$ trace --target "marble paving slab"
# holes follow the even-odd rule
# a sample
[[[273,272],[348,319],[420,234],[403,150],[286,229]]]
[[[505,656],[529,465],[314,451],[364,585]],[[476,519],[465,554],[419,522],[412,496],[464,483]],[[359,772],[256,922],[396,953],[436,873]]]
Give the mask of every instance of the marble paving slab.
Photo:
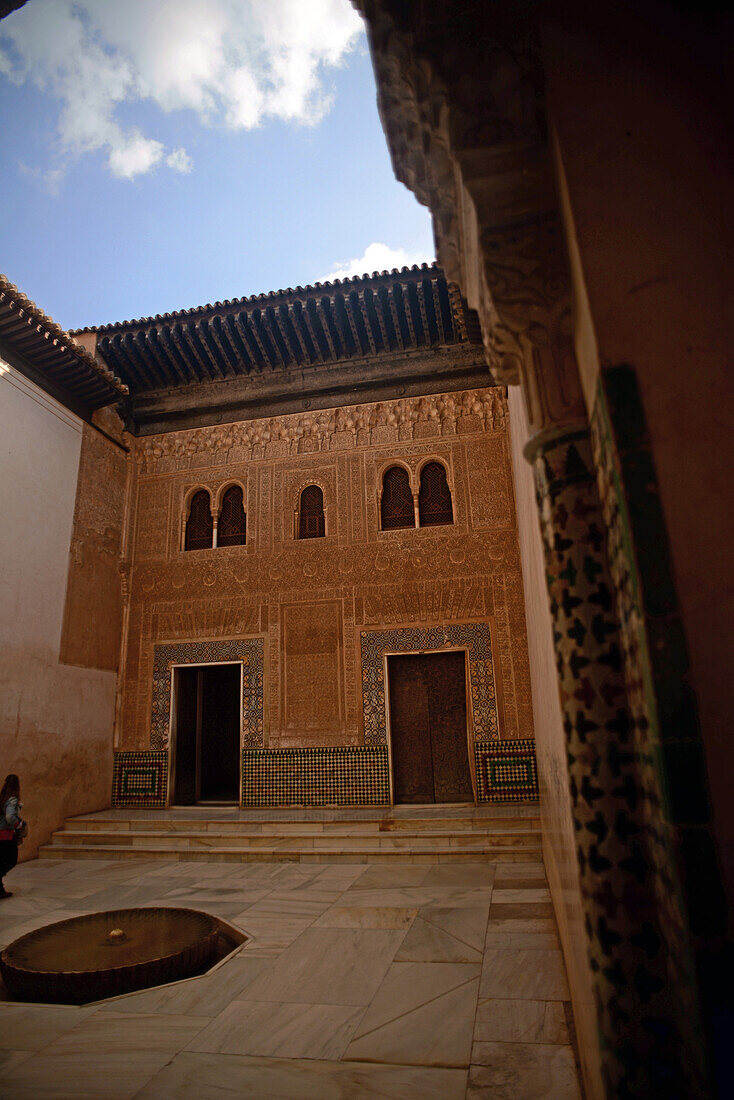
[[[480,996],[487,999],[496,998],[542,1000],[569,1000],[569,994],[561,950],[533,950],[488,948],[485,952],[482,969]]]
[[[474,1044],[467,1096],[468,1100],[549,1100],[581,1100],[577,1074],[570,1047],[521,1043],[491,1042]]]
[[[200,1100],[204,1097],[250,1097],[271,1100],[406,1100],[463,1100],[466,1089],[466,1070],[437,1069],[310,1060],[285,1060],[183,1052],[157,1074],[139,1094],[140,1100]]]
[[[409,929],[418,914],[418,909],[391,907],[363,907],[334,905],[329,908],[313,923],[313,927]]]
[[[345,1057],[351,1059],[414,1065],[466,1067],[470,1064],[474,1023],[479,981],[473,979],[410,1010],[378,1027],[369,1030],[372,1020],[367,1012],[359,1029],[360,1035],[348,1046]]]
[[[292,1059],[309,1058],[333,1061],[340,1060],[363,1014],[363,1008],[353,1006],[251,1001],[235,1001],[188,1045],[188,1050],[216,1053],[239,1054]]]
[[[403,938],[403,931],[364,929],[341,929],[309,928],[268,968],[259,976],[250,988],[250,998],[270,1001],[365,1006],[372,1000]]]
[[[129,1016],[105,1014],[97,1012],[72,1028],[33,1057],[5,1073],[3,1083],[4,1095],[22,1098],[42,1097],[57,1100],[84,1097],[93,1100],[131,1100],[154,1074],[188,1043],[204,1024],[203,1020],[173,1016]]]
[[[491,999],[479,1001],[474,1032],[475,1041],[494,1041],[528,1043],[569,1044],[569,1036],[563,1003],[556,1001],[536,1001],[528,1000]]]
[[[445,908],[437,907],[421,909],[405,938],[396,956],[396,961],[478,963],[482,961],[488,913],[488,906],[468,908]]]

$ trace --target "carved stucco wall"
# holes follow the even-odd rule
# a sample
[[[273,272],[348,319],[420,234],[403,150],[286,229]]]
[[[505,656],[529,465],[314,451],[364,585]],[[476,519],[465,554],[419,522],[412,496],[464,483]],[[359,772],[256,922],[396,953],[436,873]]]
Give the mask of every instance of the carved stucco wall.
[[[121,706],[115,748],[130,752],[164,747],[151,733],[155,646],[259,636],[264,640],[264,749],[275,750],[315,746],[361,746],[364,742],[359,632],[379,628],[477,622],[490,623],[499,721],[497,737],[510,740],[532,738],[532,718],[522,585],[508,447],[506,398],[501,388],[494,388],[178,432],[146,438],[135,444],[136,465],[128,537],[132,556],[123,565],[129,595],[127,636],[121,673]],[[395,459],[408,467],[417,493],[421,466],[432,458],[445,463],[452,491],[455,521],[451,526],[380,532],[379,492],[383,470]],[[186,503],[197,486],[209,489],[213,497],[231,480],[245,487],[247,545],[185,552],[181,550]],[[324,489],[327,534],[323,539],[294,540],[294,514],[302,487],[315,481]]]

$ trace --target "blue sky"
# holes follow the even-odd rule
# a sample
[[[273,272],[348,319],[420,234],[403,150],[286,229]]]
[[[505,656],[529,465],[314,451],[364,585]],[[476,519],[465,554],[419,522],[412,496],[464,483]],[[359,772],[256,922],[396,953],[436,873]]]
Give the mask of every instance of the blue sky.
[[[62,326],[72,328],[143,316],[315,281],[321,278],[431,260],[434,254],[429,214],[393,176],[375,102],[374,80],[364,34],[348,0],[152,0],[34,0],[0,23],[0,80],[2,227],[1,270]]]

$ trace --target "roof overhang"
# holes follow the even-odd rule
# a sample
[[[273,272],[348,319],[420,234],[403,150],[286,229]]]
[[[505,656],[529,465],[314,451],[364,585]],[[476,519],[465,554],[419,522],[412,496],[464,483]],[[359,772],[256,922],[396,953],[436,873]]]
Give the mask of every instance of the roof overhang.
[[[415,396],[492,384],[483,356],[476,317],[436,265],[427,265],[266,294],[81,331],[79,338],[96,340],[96,353],[130,385],[129,430],[143,434],[385,399],[399,395]]]
[[[56,399],[82,417],[88,418],[95,409],[117,402],[128,395],[128,388],[103,363],[99,362],[68,333],[64,331],[4,276],[0,274],[0,353],[5,360]]]

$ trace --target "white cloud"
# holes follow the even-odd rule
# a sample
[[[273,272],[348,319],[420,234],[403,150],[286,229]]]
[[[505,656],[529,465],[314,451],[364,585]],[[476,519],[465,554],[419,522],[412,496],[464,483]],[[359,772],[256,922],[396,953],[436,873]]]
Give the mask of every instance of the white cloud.
[[[131,179],[138,175],[145,173],[159,163],[163,155],[164,149],[163,145],[155,140],[147,139],[138,131],[133,131],[124,137],[111,148],[108,160],[108,165],[113,175],[125,179]]]
[[[110,172],[128,180],[162,163],[178,172],[190,172],[193,162],[183,147],[168,151],[154,134],[144,134],[139,127],[122,125],[120,109],[145,101],[167,112],[185,109],[194,111],[204,125],[223,125],[234,130],[251,129],[274,117],[298,125],[317,125],[332,103],[323,79],[328,68],[340,65],[358,40],[363,23],[347,0],[127,0],[33,0],[1,22],[0,33],[10,52],[0,54],[0,73],[19,84],[30,82],[59,101],[58,140],[61,160],[100,150],[105,153]]]
[[[313,281],[323,282],[355,276],[418,264],[432,262],[433,258],[401,248],[394,249],[382,243],[372,242],[365,250],[362,256],[345,262],[340,262],[326,275]]]
[[[182,146],[175,149],[167,155],[166,160],[167,166],[180,173],[187,174],[191,172],[193,167],[193,160]]]

